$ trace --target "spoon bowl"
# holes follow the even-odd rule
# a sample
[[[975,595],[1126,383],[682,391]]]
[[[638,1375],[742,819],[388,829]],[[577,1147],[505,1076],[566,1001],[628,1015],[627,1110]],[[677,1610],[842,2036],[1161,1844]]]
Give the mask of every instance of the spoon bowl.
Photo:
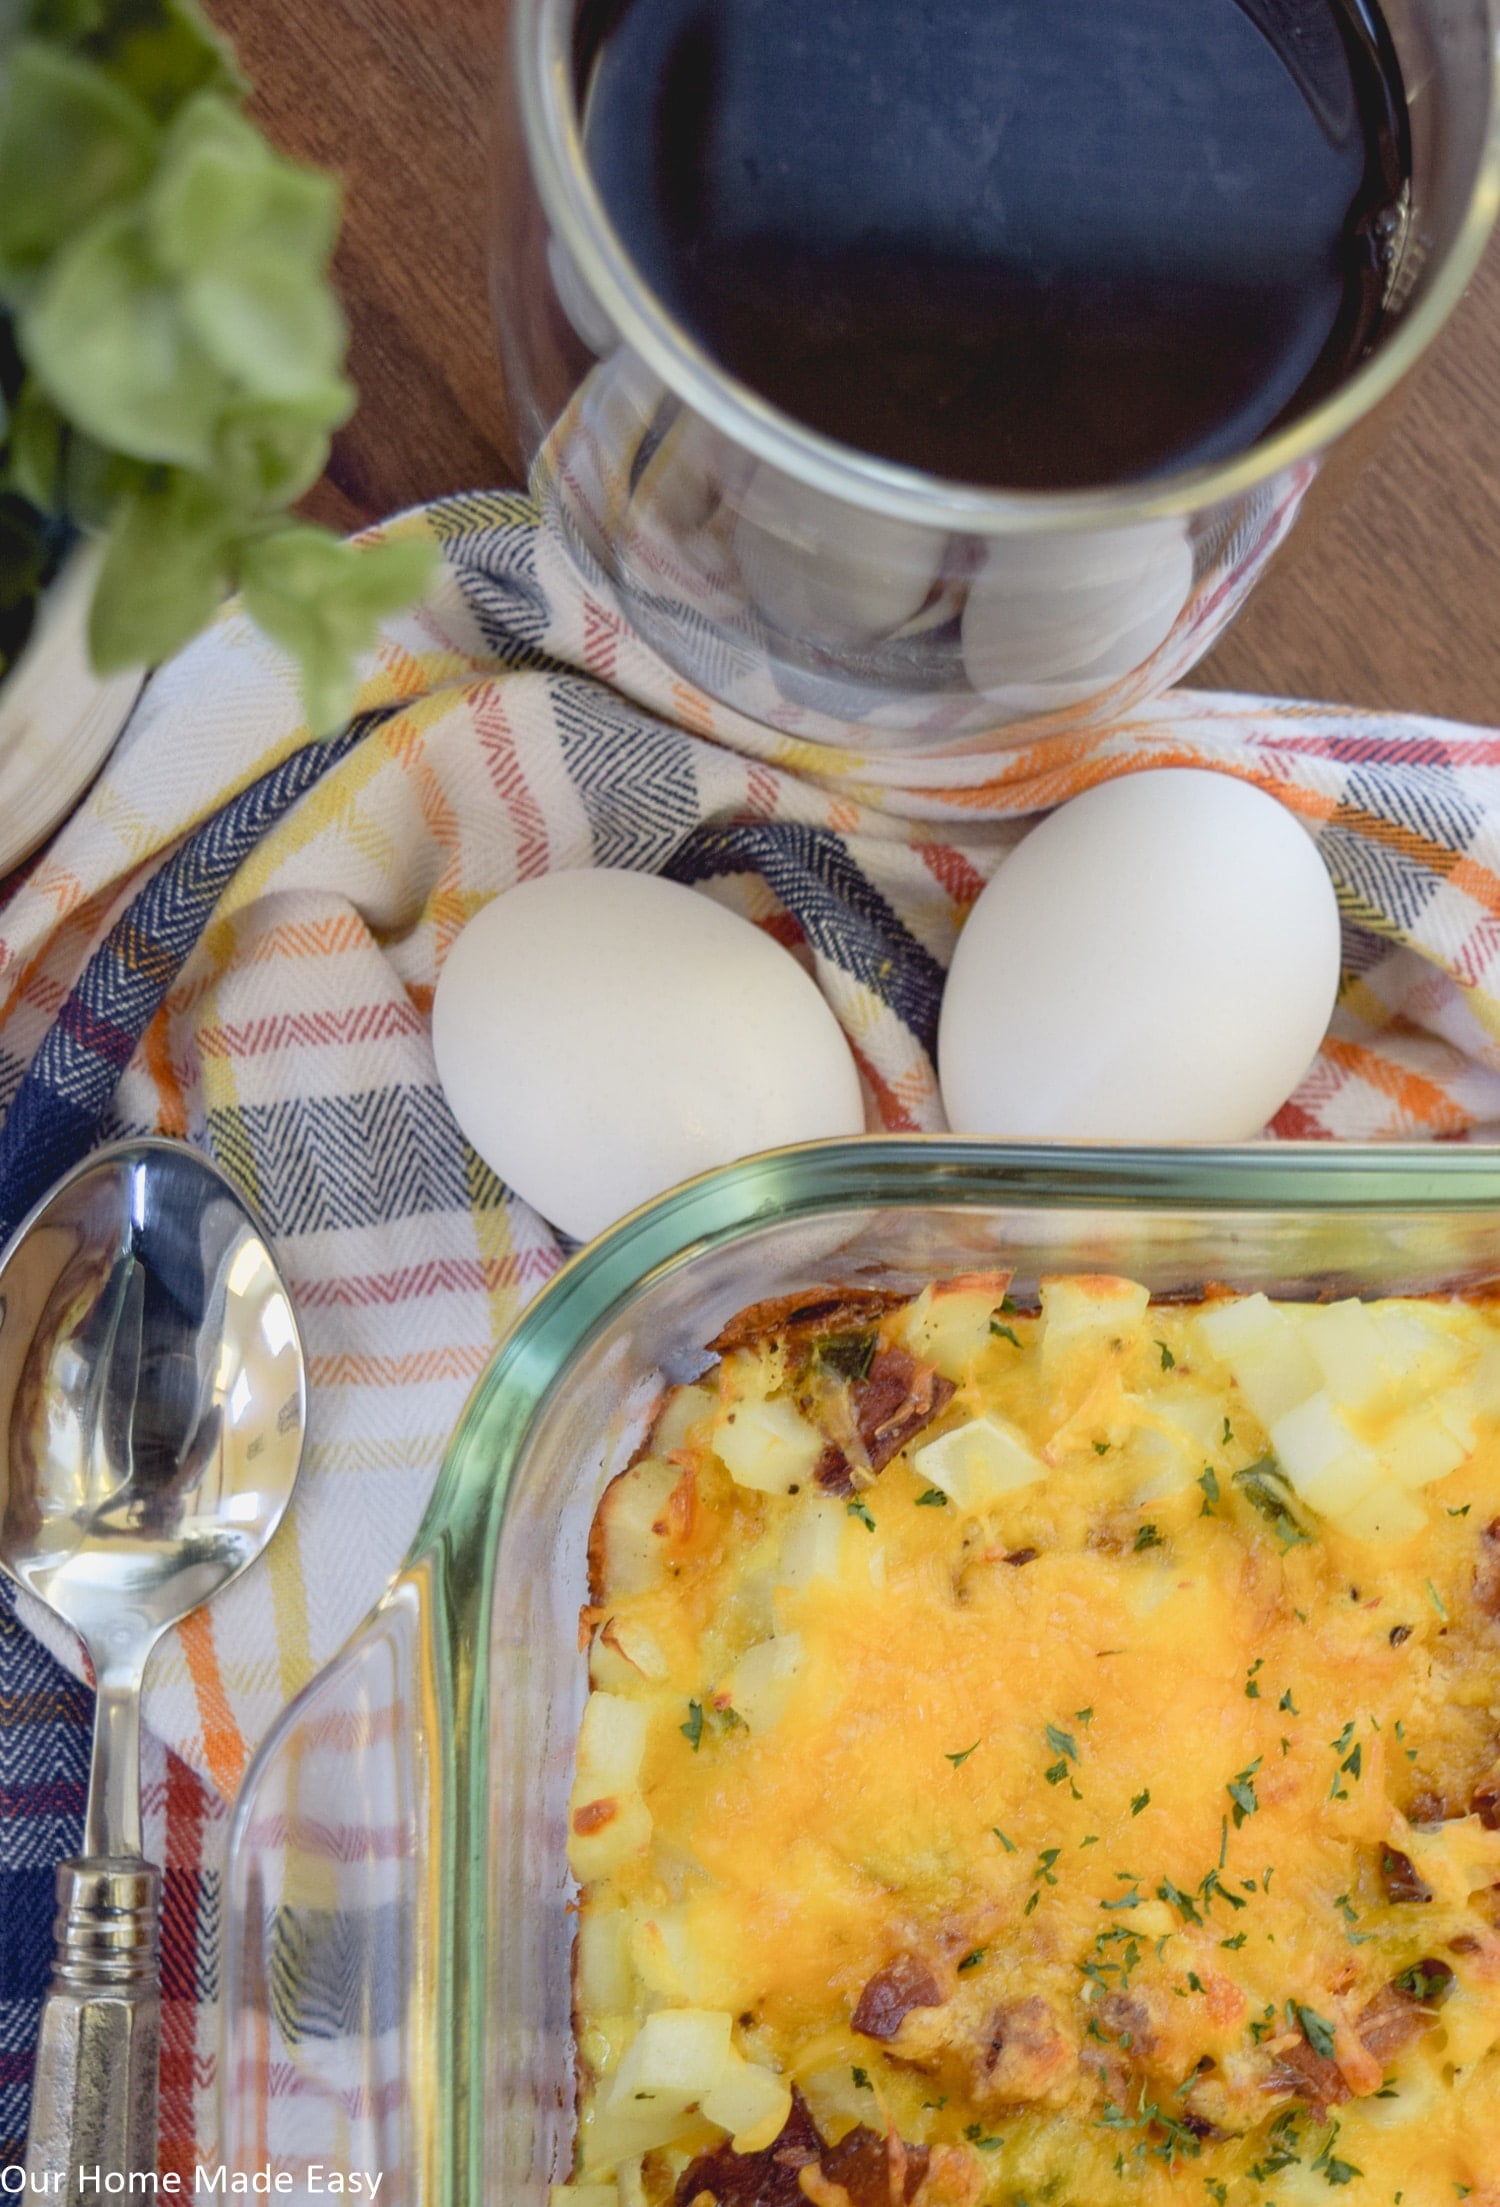
[[[289,1503],[300,1462],[306,1417],[305,1365],[293,1306],[263,1233],[230,1181],[186,1144],[143,1138],[102,1148],[56,1185],[20,1226],[0,1257],[0,1565],[80,1636],[95,1671],[97,1703],[83,1858],[59,1871],[59,1954],[39,2045],[28,2170],[59,2175],[61,2201],[83,2167],[131,2173],[154,2167],[157,1873],[140,1859],[139,1710],[146,1663],[159,1637],[246,1568],[267,1546]]]

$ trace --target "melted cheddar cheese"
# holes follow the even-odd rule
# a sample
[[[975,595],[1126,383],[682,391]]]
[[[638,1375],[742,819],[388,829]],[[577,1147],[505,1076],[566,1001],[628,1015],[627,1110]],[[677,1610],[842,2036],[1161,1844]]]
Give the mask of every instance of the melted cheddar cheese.
[[[900,1301],[854,1294],[754,1310],[726,1331],[710,1375],[665,1400],[648,1451],[608,1491],[596,1522],[587,1628],[592,1678],[570,1811],[570,1859],[581,1886],[574,2018],[581,2065],[578,2207],[978,2207],[1156,2207],[1178,2202],[1500,2207],[1500,1314],[1477,1301],[1278,1306],[1256,1296],[1156,1307],[1129,1281],[1059,1278],[1021,1310],[990,1275]]]

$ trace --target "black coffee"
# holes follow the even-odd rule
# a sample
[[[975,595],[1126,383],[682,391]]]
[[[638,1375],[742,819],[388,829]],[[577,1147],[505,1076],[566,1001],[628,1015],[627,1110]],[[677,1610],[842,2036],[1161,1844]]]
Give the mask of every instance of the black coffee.
[[[1406,111],[1398,64],[1372,0],[586,0],[578,31],[589,164],[629,254],[664,303],[726,369],[799,420],[853,447],[952,479],[1022,488],[1099,485],[1230,456],[1329,391],[1373,342],[1408,168]]]

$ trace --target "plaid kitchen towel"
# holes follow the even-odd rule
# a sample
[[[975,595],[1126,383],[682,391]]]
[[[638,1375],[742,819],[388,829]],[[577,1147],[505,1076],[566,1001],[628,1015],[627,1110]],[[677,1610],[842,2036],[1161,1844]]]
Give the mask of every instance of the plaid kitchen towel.
[[[487,897],[549,867],[591,864],[663,871],[746,914],[808,963],[844,1026],[863,1074],[871,1127],[941,1127],[932,1051],[942,974],[967,908],[1032,815],[1101,779],[1165,763],[1205,766],[1253,781],[1285,801],[1321,845],[1344,907],[1346,976],[1335,1024],[1316,1066],[1271,1131],[1336,1138],[1500,1138],[1500,734],[1431,721],[1185,692],[1134,701],[1103,729],[1062,717],[1015,732],[1008,749],[866,750],[736,715],[678,680],[629,629],[600,580],[581,576],[528,500],[501,494],[451,498],[390,527],[431,536],[445,557],[429,601],[387,632],[344,736],[309,744],[286,669],[235,612],[152,682],[107,770],[52,845],[12,885],[0,917],[0,1200],[7,1223],[96,1138],[152,1129],[185,1136],[214,1154],[268,1219],[297,1299],[309,1352],[313,1408],[304,1488],[269,1557],[161,1649],[147,1696],[149,1844],[168,1869],[162,2167],[186,2172],[215,2151],[216,1940],[225,1809],[251,1750],[289,1698],[341,1644],[402,1560],[461,1405],[504,1328],[561,1261],[556,1237],[466,1150],[435,1083],[426,1019],[447,945]],[[78,1841],[89,1707],[67,1650],[24,1599],[0,1597],[0,2162],[20,2153],[37,1997],[46,1966],[51,1866]]]

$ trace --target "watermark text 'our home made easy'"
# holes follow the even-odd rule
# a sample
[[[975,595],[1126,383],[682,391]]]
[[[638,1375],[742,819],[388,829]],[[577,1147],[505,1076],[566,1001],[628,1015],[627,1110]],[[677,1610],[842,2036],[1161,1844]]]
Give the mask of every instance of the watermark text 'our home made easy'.
[[[15,2164],[0,2168],[0,2198],[60,2196],[65,2192],[89,2201],[131,2197],[150,2200],[161,2197],[214,2196],[233,2197],[274,2196],[303,2198],[340,2195],[375,2201],[385,2178],[382,2171],[350,2171],[312,2163],[298,2174],[267,2168],[233,2171],[223,2163],[199,2167],[188,2177],[176,2171],[129,2173],[82,2165],[76,2171],[28,2170]]]

